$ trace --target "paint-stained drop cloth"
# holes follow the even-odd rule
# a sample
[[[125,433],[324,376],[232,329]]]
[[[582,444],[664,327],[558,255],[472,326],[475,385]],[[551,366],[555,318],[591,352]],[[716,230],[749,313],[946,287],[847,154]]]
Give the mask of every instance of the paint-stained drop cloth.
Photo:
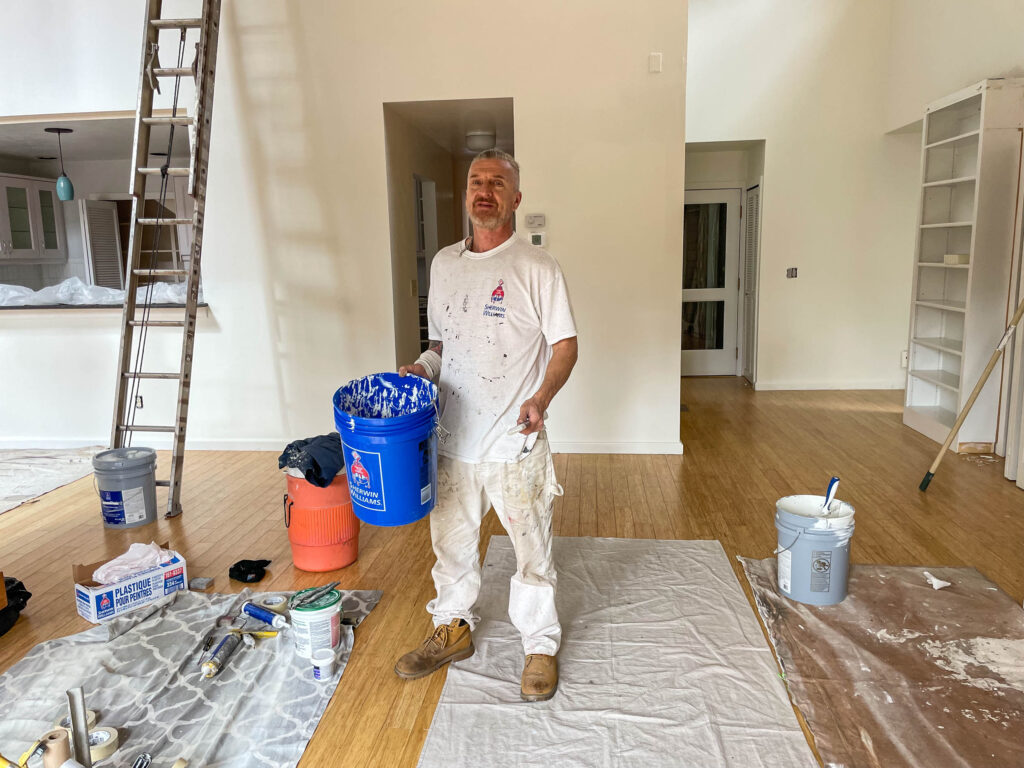
[[[812,768],[817,764],[797,723],[769,647],[718,541],[671,541],[579,538],[556,538],[553,545],[558,572],[557,605],[564,633],[559,657],[561,677],[557,696],[545,703],[524,703],[518,692],[524,657],[520,640],[506,613],[510,577],[516,563],[508,537],[492,536],[483,568],[483,584],[479,602],[481,621],[474,635],[476,655],[451,667],[419,763],[422,768],[477,767],[506,765],[568,768],[694,766],[705,768]]]

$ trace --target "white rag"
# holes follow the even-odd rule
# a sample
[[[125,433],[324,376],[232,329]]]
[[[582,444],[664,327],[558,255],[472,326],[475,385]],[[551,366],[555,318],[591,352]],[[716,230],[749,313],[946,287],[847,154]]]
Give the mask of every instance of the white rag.
[[[154,541],[149,544],[132,543],[127,552],[102,565],[93,572],[93,580],[100,585],[115,583],[171,559],[176,555],[173,551],[160,548]]]

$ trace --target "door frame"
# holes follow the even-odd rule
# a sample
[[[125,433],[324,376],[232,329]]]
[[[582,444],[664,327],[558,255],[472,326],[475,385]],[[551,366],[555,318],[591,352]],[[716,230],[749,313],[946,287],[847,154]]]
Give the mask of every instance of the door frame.
[[[686,193],[715,191],[736,193],[739,197],[739,203],[736,240],[737,256],[737,273],[738,277],[735,296],[736,308],[736,347],[737,351],[732,374],[716,374],[720,375],[742,375],[742,360],[740,356],[743,348],[743,320],[742,283],[743,233],[744,221],[742,217],[746,184],[739,182],[730,182],[726,183],[710,183],[687,185],[684,190],[684,206]],[[680,262],[683,256],[680,251]]]

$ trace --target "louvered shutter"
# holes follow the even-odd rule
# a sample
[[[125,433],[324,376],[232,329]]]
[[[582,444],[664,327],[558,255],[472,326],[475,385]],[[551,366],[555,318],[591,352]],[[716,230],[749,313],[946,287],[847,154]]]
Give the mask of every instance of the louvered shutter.
[[[124,289],[124,273],[119,237],[117,211],[116,203],[108,201],[81,200],[81,212],[84,230],[85,258],[90,284],[109,288]]]

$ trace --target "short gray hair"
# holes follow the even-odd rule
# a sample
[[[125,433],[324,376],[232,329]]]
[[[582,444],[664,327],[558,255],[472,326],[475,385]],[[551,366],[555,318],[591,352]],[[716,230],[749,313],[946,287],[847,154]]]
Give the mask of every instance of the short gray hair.
[[[471,164],[479,160],[494,159],[502,161],[508,164],[513,169],[515,190],[518,191],[520,187],[520,168],[518,163],[512,155],[502,150],[495,148],[482,151],[475,156]]]

